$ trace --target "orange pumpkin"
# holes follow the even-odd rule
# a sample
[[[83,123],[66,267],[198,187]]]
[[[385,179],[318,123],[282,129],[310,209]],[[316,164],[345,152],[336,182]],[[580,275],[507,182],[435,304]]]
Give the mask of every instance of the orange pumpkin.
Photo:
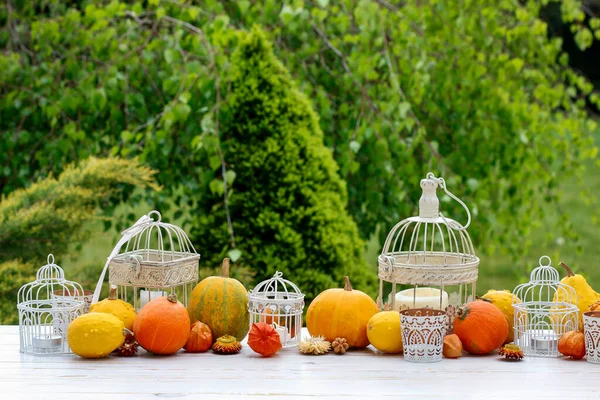
[[[147,303],[140,311],[134,322],[133,328],[134,336],[137,341],[144,349],[155,354],[166,355],[175,353],[183,347],[187,342],[190,335],[190,319],[186,309],[182,303],[178,302],[175,293],[165,297],[157,298]]]
[[[260,322],[258,323],[254,323],[248,335],[248,346],[254,351],[266,357],[268,357],[274,354],[282,348],[281,341],[279,335],[273,326],[265,323]]]
[[[197,320],[191,327],[190,336],[184,348],[188,352],[193,353],[204,352],[212,347],[213,339],[212,333],[209,327],[205,324]]]
[[[312,337],[323,336],[327,341],[332,342],[338,337],[345,338],[351,347],[362,348],[369,346],[366,327],[368,322],[372,316],[380,311],[373,299],[363,292],[358,290],[353,290],[349,278],[345,277],[345,285],[344,289],[335,288],[326,290],[318,295],[312,302],[307,311],[306,322],[309,333]]]
[[[566,356],[570,357],[574,359],[582,359],[586,355],[585,340],[584,333],[577,331],[573,330],[565,333],[561,337],[558,344],[558,349],[560,353]]]
[[[467,304],[458,308],[454,322],[454,332],[460,339],[465,350],[472,354],[487,354],[500,347],[504,342],[508,333],[508,324],[504,315],[497,307],[486,301],[478,300]]]

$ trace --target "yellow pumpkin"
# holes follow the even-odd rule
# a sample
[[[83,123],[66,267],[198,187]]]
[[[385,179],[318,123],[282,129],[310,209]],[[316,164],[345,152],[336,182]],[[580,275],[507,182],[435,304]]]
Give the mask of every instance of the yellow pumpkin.
[[[233,336],[239,341],[244,339],[250,329],[248,307],[248,293],[244,286],[237,280],[229,277],[229,259],[225,258],[223,262],[220,276],[213,276],[205,278],[193,289],[187,308],[192,324],[198,321],[205,323],[213,333],[213,341],[222,336],[229,335]]]
[[[308,330],[312,337],[322,336],[328,341],[332,342],[338,337],[345,338],[351,347],[363,348],[369,345],[366,327],[368,322],[372,316],[380,311],[373,299],[363,292],[358,290],[353,290],[349,278],[345,277],[345,285],[344,289],[335,288],[326,290],[318,295],[312,302],[307,311],[306,321]]]
[[[92,304],[90,308],[90,312],[99,312],[111,314],[120,319],[124,324],[125,328],[131,331],[133,330],[133,324],[136,317],[136,313],[134,307],[130,304],[117,298],[117,286],[112,285],[110,289],[109,297],[95,304]]]
[[[78,317],[69,325],[67,333],[68,342],[73,353],[85,358],[100,358],[105,357],[122,345],[125,339],[124,323],[113,314],[92,312]]]
[[[367,337],[372,345],[381,352],[393,354],[401,353],[403,350],[402,335],[401,331],[400,316],[397,311],[382,311],[372,316],[367,323]]]
[[[491,301],[504,315],[508,324],[508,334],[504,344],[509,343],[514,341],[514,316],[513,299],[517,304],[522,302],[518,298],[508,290],[495,290],[491,289],[481,298]]]

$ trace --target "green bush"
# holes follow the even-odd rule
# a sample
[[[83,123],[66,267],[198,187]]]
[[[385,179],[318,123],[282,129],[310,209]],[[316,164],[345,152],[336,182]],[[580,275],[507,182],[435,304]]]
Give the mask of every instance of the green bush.
[[[210,196],[205,196],[206,203],[201,205],[209,212],[198,217],[192,233],[207,259],[215,265],[227,254],[232,239],[237,247],[228,253],[235,258],[240,255],[238,264],[251,266],[257,273],[256,280],[266,279],[278,270],[299,285],[310,300],[324,288],[342,285],[343,275],[351,275],[357,288],[372,289],[376,276],[364,263],[362,256],[363,244],[359,237],[356,225],[346,211],[346,186],[337,173],[337,167],[330,150],[325,147],[317,116],[307,98],[297,88],[288,72],[274,55],[270,44],[260,29],[254,28],[241,42],[233,56],[227,84],[231,87],[224,107],[220,133],[223,158],[234,173],[226,174],[229,191],[222,186]],[[227,211],[231,222],[231,229],[227,223]]]

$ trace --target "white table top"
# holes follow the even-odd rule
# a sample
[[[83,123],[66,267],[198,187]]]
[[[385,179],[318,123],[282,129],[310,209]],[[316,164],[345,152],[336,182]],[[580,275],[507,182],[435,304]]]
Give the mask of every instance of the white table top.
[[[547,399],[600,399],[600,365],[593,365],[584,360],[574,361],[565,359],[527,358],[520,362],[506,362],[496,355],[478,357],[466,356],[456,360],[445,359],[435,364],[417,364],[404,361],[401,355],[385,355],[370,347],[364,350],[348,352],[342,356],[331,353],[323,356],[308,356],[299,354],[296,349],[284,349],[272,358],[262,358],[246,346],[239,355],[222,356],[210,353],[192,354],[181,352],[172,356],[151,356],[142,351],[137,356],[130,358],[111,357],[98,360],[86,360],[74,355],[36,356],[19,354],[18,326],[0,326],[0,399],[103,399],[135,400],[151,398],[218,399],[263,398],[275,399],[292,397],[343,398],[470,399],[542,398]],[[17,397],[4,397],[8,394],[18,394]]]

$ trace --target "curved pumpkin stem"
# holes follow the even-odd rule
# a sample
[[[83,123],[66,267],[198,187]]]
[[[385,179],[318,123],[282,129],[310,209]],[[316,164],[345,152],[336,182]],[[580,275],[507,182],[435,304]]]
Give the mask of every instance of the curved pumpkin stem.
[[[168,294],[167,298],[169,301],[173,303],[177,303],[178,300],[177,297],[176,293],[173,293],[169,295]]]
[[[567,277],[571,277],[575,275],[570,267],[562,262],[560,262],[559,265],[565,269],[567,273]]]
[[[478,296],[476,296],[476,300],[484,301],[490,303],[494,304],[493,303],[492,300],[489,299],[484,297]]]
[[[115,285],[111,285],[110,288],[108,299],[111,300],[116,300],[117,298],[117,286]]]
[[[228,258],[224,258],[222,263],[221,272],[220,276],[222,277],[229,278],[230,274],[229,276],[230,259]]]
[[[352,291],[352,286],[350,280],[348,276],[345,276],[344,279],[345,283],[344,288],[345,291]]]

